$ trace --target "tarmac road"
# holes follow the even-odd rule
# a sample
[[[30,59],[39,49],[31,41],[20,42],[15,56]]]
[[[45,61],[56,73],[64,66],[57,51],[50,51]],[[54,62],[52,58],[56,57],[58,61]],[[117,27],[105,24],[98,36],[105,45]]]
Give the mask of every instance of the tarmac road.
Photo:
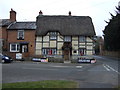
[[[82,88],[113,88],[117,86],[118,84],[119,79],[118,77],[120,74],[118,67],[119,63],[118,60],[116,60],[113,58],[104,57],[100,56],[93,56],[96,58],[97,62],[98,63],[92,64],[83,64],[77,63],[79,64],[63,63],[49,63],[31,62],[15,62],[8,64],[2,64],[2,83],[20,82],[32,81],[49,80],[71,80],[79,82],[79,87]]]

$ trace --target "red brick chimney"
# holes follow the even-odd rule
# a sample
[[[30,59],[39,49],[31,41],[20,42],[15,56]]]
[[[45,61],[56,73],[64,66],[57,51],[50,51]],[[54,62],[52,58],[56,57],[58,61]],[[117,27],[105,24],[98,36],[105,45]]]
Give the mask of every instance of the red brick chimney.
[[[10,21],[16,21],[16,13],[11,7],[10,16]]]

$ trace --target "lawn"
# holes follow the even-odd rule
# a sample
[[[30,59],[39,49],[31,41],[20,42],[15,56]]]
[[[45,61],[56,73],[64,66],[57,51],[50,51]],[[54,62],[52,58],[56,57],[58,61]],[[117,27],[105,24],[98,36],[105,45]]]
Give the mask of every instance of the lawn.
[[[77,88],[78,84],[77,82],[73,81],[58,80],[44,80],[46,81],[42,81],[30,82],[24,82],[10,83],[6,83],[2,84],[2,88],[4,89],[5,88]]]

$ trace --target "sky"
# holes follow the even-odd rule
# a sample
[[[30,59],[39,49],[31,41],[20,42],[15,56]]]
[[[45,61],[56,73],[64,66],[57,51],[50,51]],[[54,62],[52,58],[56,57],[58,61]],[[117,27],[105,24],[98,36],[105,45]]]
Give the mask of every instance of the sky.
[[[71,11],[72,15],[75,16],[90,16],[94,25],[95,31],[97,36],[102,36],[103,34],[103,32],[102,32],[107,24],[104,20],[109,21],[110,18],[111,20],[111,16],[110,13],[113,13],[111,14],[116,15],[115,9],[116,10],[115,6],[118,6],[118,3],[120,0],[0,0],[0,19],[9,19],[9,12],[11,9],[11,8],[17,12],[17,21],[36,21],[36,17],[38,16],[40,10],[42,10],[44,16],[45,15],[68,15],[68,12]]]

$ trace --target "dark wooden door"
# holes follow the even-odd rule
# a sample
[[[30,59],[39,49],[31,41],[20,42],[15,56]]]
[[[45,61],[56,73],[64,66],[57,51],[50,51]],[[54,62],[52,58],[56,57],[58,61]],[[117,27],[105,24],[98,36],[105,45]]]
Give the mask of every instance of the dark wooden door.
[[[70,56],[70,51],[68,50],[64,50],[64,58],[65,60],[69,60]]]

